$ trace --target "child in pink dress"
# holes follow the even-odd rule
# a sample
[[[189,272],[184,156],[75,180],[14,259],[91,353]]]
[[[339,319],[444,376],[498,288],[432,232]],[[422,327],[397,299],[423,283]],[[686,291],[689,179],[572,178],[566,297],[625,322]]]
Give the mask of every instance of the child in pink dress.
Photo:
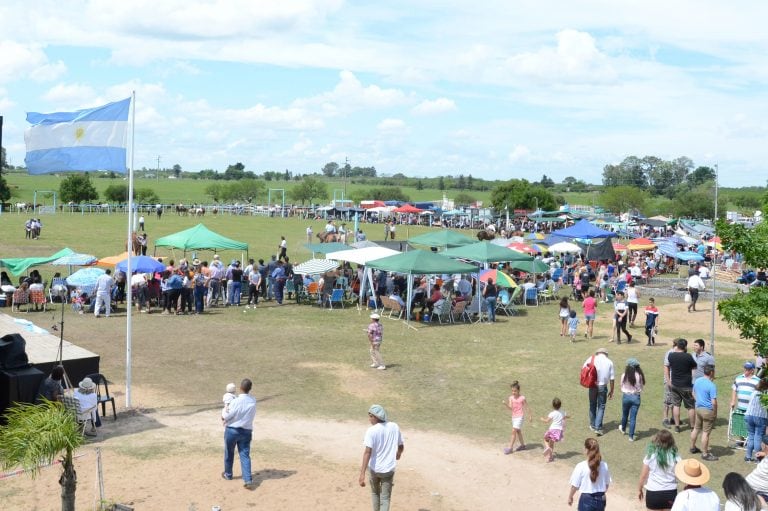
[[[515,451],[523,450],[526,448],[521,429],[526,413],[530,418],[531,423],[533,419],[525,397],[520,394],[520,389],[519,382],[516,380],[510,384],[511,388],[511,394],[506,401],[502,403],[511,411],[512,423],[512,431],[510,439],[509,446],[504,448],[504,454],[509,454]],[[516,441],[520,443],[516,450],[514,445]]]
[[[565,412],[560,411],[561,405],[560,399],[556,397],[552,402],[553,410],[549,413],[547,417],[541,417],[541,421],[549,424],[549,427],[544,436],[544,444],[545,448],[543,454],[547,462],[552,462],[555,458],[555,443],[560,442],[564,436],[565,422],[568,417]]]

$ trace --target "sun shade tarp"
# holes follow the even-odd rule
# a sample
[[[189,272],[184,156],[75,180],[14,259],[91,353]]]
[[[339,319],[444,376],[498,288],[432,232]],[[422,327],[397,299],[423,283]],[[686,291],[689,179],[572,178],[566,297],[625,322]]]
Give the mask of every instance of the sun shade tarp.
[[[160,238],[154,242],[155,247],[171,247],[181,249],[185,251],[192,250],[235,250],[248,251],[248,244],[228,238],[210,230],[201,223],[191,228]]]
[[[50,256],[18,258],[10,258],[0,259],[0,267],[6,267],[13,275],[20,275],[25,272],[31,267],[50,263],[62,257],[74,254],[73,249],[65,248]]]
[[[517,260],[524,261],[531,260],[532,257],[523,253],[485,241],[481,241],[473,244],[448,249],[441,253],[442,255],[454,258],[458,258],[487,263],[496,262],[513,261]]]
[[[598,228],[587,220],[583,219],[572,226],[552,232],[552,235],[569,238],[587,239],[602,238],[619,237],[616,233]]]
[[[475,272],[479,269],[476,266],[464,263],[435,253],[419,250],[413,250],[404,253],[386,257],[379,259],[368,261],[367,265],[373,268],[392,272],[408,274],[441,274],[466,273]]]

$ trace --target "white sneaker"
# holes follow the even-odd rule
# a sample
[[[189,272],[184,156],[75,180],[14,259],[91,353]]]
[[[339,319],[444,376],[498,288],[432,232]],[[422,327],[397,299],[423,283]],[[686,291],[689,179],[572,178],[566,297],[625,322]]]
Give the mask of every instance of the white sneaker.
[[[618,429],[622,434],[624,434],[624,430],[622,426],[620,425],[619,424]]]
[[[383,365],[381,365],[376,368],[379,370],[386,370],[386,367]]]
[[[378,366],[378,364],[374,364],[376,363],[372,364],[369,366],[372,368],[377,368]]]

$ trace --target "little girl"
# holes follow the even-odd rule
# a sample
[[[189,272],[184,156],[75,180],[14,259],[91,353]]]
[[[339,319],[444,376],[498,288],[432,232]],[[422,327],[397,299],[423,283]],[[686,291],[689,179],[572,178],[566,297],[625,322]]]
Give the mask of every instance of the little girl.
[[[224,405],[222,412],[222,417],[229,412],[229,406],[232,401],[236,398],[235,391],[236,393],[236,385],[233,383],[229,383],[226,387],[226,391],[222,398]]]
[[[579,322],[576,311],[571,309],[568,321],[568,332],[570,337],[570,341],[573,343],[575,340],[577,330]]]
[[[510,384],[511,390],[511,394],[506,401],[503,401],[504,405],[511,411],[512,423],[512,431],[509,446],[503,449],[504,454],[509,454],[515,451],[523,450],[526,448],[521,429],[526,413],[530,418],[531,423],[533,418],[530,412],[526,398],[520,394],[520,389],[519,382],[516,380]],[[518,449],[514,449],[514,445],[517,440],[519,443]]]
[[[559,307],[559,316],[561,323],[561,329],[560,336],[565,336],[567,331],[568,321],[570,314],[571,310],[568,301],[568,297],[563,297],[560,302]]]
[[[553,410],[549,413],[547,417],[541,417],[540,420],[545,423],[549,423],[549,427],[544,436],[544,444],[545,448],[543,454],[547,462],[552,462],[555,458],[554,448],[556,443],[561,441],[564,437],[565,421],[568,417],[566,413],[560,411],[561,405],[560,399],[556,397],[552,402],[552,406]]]

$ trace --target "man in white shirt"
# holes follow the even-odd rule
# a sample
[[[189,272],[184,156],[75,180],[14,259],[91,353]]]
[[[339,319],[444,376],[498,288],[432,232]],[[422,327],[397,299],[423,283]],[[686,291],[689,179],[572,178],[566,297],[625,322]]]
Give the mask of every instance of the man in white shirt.
[[[710,271],[708,267],[702,264],[699,268],[698,270],[699,276],[701,279],[708,279],[710,275]]]
[[[96,282],[96,296],[94,310],[94,316],[98,318],[100,309],[103,304],[105,307],[105,313],[106,317],[110,317],[111,305],[111,290],[114,285],[114,281],[111,275],[111,270],[107,269],[104,274],[99,277]]]
[[[224,480],[232,480],[235,445],[239,455],[244,486],[248,489],[252,489],[252,475],[251,470],[250,447],[252,438],[253,424],[256,413],[256,400],[249,393],[252,387],[252,381],[246,378],[241,381],[240,388],[240,393],[234,400],[230,402],[228,411],[224,412],[222,418],[225,428],[225,445],[224,470],[221,475]]]
[[[614,391],[614,382],[615,378],[613,362],[608,358],[608,354],[606,348],[598,348],[595,353],[594,359],[594,363],[597,375],[597,386],[589,389],[589,406],[590,428],[598,436],[603,435],[603,419],[605,411],[606,401],[612,399]],[[582,366],[585,367],[592,362],[592,357],[589,357]]]
[[[691,301],[688,306],[688,312],[694,312],[697,310],[695,309],[699,294],[699,291],[705,289],[705,285],[703,281],[697,273],[692,269],[691,269],[689,273],[689,277],[687,283],[688,291],[691,297]]]
[[[394,474],[397,460],[399,460],[404,449],[404,442],[398,425],[388,420],[386,410],[381,405],[372,405],[368,412],[369,421],[371,425],[366,432],[364,439],[364,453],[359,478],[359,485],[364,488],[366,468],[369,468],[369,481],[371,486],[372,504],[373,511],[389,511]]]

